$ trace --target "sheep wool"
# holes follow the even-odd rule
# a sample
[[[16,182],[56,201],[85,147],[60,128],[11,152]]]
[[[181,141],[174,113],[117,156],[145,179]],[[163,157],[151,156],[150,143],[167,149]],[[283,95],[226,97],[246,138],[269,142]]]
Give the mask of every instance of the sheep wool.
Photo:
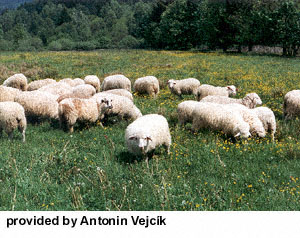
[[[22,91],[26,91],[27,89],[27,79],[25,75],[23,74],[14,74],[14,75],[10,77],[3,82],[3,86],[11,87],[19,89]]]
[[[233,103],[241,104],[251,109],[255,108],[256,106],[257,105],[261,105],[262,103],[262,102],[259,96],[255,93],[249,93],[242,99],[228,98],[230,97],[224,96],[208,96],[202,99],[200,102],[209,102],[221,104],[235,104]]]
[[[236,95],[236,87],[233,85],[228,86],[224,87],[218,87],[206,84],[204,84],[197,88],[197,100],[199,101],[205,97],[211,95],[225,96],[227,97]]]
[[[182,95],[191,95],[191,94],[196,96],[198,87],[200,86],[200,81],[194,78],[186,78],[188,79],[178,80],[174,80],[172,79],[167,82],[169,88],[171,92],[172,93],[178,96],[182,97]]]
[[[85,84],[83,80],[79,78],[74,79],[74,80],[70,78],[65,78],[59,81],[60,82],[65,83],[72,87],[75,87],[79,85]]]
[[[178,103],[177,111],[179,124],[183,125],[184,123],[188,122],[192,122],[193,118],[192,117],[193,111],[196,105],[200,103],[198,101],[188,100],[183,102],[182,101],[179,105]]]
[[[276,130],[276,121],[275,116],[272,110],[266,107],[257,107],[253,109],[252,109],[256,114],[259,118],[263,124],[265,131],[270,133],[273,141],[274,141],[274,137]]]
[[[105,93],[109,93],[117,95],[126,97],[132,101],[133,101],[133,96],[128,90],[124,89],[114,89],[110,90],[104,91]]]
[[[129,152],[133,153],[135,155],[144,155],[148,152],[153,150],[157,147],[163,145],[167,148],[168,154],[170,149],[171,143],[171,137],[168,124],[166,118],[160,115],[156,114],[149,114],[143,116],[139,118],[133,122],[126,128],[125,135],[125,139],[127,147]]]
[[[284,97],[283,112],[283,114],[285,119],[292,119],[292,118],[300,115],[300,90],[291,90],[293,91],[289,91]]]
[[[18,128],[18,129],[22,135],[23,141],[24,143],[25,141],[25,133],[27,125],[24,109],[19,103],[13,102],[0,102],[0,133],[1,135],[3,130],[7,133],[10,139],[12,139],[13,133],[14,130]]]
[[[147,77],[138,78],[134,83],[133,87],[135,91],[141,94],[148,94],[154,97],[155,97],[158,95],[159,91],[159,82],[157,78],[153,76],[145,76]]]
[[[100,90],[100,79],[95,75],[87,75],[84,79],[85,84],[89,84],[93,86],[96,90],[96,92],[99,92]]]
[[[196,131],[202,128],[209,128],[216,131],[223,131],[225,134],[237,137],[239,136],[243,138],[246,138],[250,136],[250,128],[249,124],[244,121],[240,113],[235,110],[231,108],[226,108],[219,105],[221,104],[209,103],[201,103],[196,105],[192,115],[193,119],[192,130]]]
[[[37,90],[42,87],[53,83],[56,83],[56,81],[52,79],[48,78],[47,79],[37,80],[30,82],[28,85],[27,91],[32,91]]]
[[[1,84],[0,89],[0,102],[10,101],[14,101],[16,96],[23,91],[18,90],[20,89],[10,87],[2,86]]]
[[[101,87],[102,91],[106,91],[112,89],[121,89],[121,88],[125,89],[130,92],[131,92],[131,82],[128,78],[123,75],[119,74],[115,75],[113,75],[106,77],[102,83]]]
[[[57,96],[61,96],[65,94],[71,94],[73,91],[73,87],[63,82],[56,82],[42,87],[38,89],[38,91],[47,92]]]

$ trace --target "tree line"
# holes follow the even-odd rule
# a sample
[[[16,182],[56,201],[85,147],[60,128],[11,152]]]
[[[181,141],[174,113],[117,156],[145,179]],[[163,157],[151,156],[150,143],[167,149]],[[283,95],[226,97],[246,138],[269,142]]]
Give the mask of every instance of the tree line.
[[[181,50],[198,49],[207,50],[222,49],[226,51],[234,46],[239,51],[246,46],[250,52],[254,45],[273,46],[279,46],[283,48],[283,55],[296,56],[300,45],[300,0],[152,0],[36,0],[32,2],[26,3],[14,10],[4,10],[0,16],[0,50],[17,50],[26,51],[47,49],[52,50],[87,50],[111,48],[136,48]]]

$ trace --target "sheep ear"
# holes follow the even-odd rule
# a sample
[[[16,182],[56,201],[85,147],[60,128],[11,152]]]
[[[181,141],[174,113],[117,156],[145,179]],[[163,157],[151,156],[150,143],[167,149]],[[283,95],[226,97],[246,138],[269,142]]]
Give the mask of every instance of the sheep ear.
[[[152,141],[151,137],[149,136],[147,137],[146,138],[146,139]]]
[[[240,136],[240,132],[238,133],[233,137],[237,137]]]
[[[129,138],[129,140],[133,140],[137,138],[134,136],[133,136]]]
[[[237,91],[239,91],[237,87],[236,90]]]

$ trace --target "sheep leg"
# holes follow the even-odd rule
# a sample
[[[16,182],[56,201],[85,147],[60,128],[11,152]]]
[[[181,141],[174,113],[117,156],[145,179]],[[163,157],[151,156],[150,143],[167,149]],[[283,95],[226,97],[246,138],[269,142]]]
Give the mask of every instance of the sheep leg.
[[[72,133],[73,133],[74,129],[73,126],[69,126],[69,132]]]
[[[25,142],[25,130],[23,130],[22,135],[22,141]]]
[[[13,138],[13,132],[8,132],[8,136],[11,141]]]

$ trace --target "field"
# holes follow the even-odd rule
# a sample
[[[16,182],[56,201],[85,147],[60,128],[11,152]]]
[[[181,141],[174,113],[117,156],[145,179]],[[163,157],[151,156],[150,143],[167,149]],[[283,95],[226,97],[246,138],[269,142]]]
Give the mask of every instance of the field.
[[[300,152],[299,135],[300,123],[298,119],[286,122],[282,120],[282,106],[284,94],[291,90],[300,88],[300,58],[283,58],[275,56],[239,55],[211,53],[157,51],[117,51],[105,50],[92,52],[44,52],[28,53],[14,52],[0,53],[0,83],[14,73],[23,72],[30,81],[50,77],[56,79],[82,77],[89,74],[96,74],[102,81],[105,75],[122,73],[133,81],[137,78],[148,75],[153,75],[160,79],[162,90],[156,100],[145,96],[135,95],[135,102],[143,114],[154,113],[162,114],[168,119],[173,142],[169,156],[162,147],[155,151],[153,158],[149,160],[149,168],[144,160],[135,158],[127,152],[124,141],[124,132],[130,121],[118,121],[113,117],[106,123],[104,130],[98,125],[78,125],[72,134],[60,130],[57,122],[44,122],[28,125],[26,143],[22,143],[20,134],[15,132],[13,142],[9,141],[5,133],[0,140],[0,210],[7,210],[177,210],[300,210]],[[176,107],[182,100],[171,94],[165,85],[168,79],[181,79],[189,77],[199,78],[200,82],[216,85],[236,85],[239,90],[236,97],[242,98],[246,93],[255,92],[259,94],[265,106],[271,107],[277,117],[277,130],[274,144],[269,136],[263,139],[252,138],[233,142],[221,133],[206,131],[192,133],[190,123],[185,127],[177,126]],[[185,95],[184,100],[194,98]]]

